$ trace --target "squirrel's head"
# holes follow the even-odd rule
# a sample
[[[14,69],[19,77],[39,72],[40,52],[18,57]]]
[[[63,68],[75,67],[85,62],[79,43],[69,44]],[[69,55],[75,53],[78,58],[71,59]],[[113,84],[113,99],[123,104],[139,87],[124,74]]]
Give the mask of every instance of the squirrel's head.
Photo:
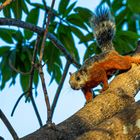
[[[81,89],[82,88],[86,85],[87,79],[87,75],[86,71],[82,70],[80,70],[73,73],[70,73],[70,78],[69,82],[72,89],[77,90]]]
[[[108,8],[106,7],[98,7],[93,15],[93,16],[90,21],[91,25],[91,26],[93,29],[94,37],[95,35],[96,40],[100,47],[105,44],[108,43],[108,42],[113,40],[115,33],[116,28],[115,23],[114,17],[111,14]]]

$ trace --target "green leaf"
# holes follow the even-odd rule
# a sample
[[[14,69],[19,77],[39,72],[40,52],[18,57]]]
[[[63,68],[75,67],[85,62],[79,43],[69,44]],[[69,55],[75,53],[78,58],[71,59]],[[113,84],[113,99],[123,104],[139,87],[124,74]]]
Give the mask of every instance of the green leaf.
[[[37,8],[44,10],[45,9],[43,4],[32,2],[29,1],[31,0],[26,0],[28,3],[30,5]]]
[[[123,4],[123,1],[114,0],[112,3],[112,7],[110,8],[114,11],[112,12],[117,12],[118,10],[122,8]]]
[[[31,10],[28,15],[26,19],[26,22],[28,22],[36,25],[38,21],[39,15],[39,9],[37,8],[35,8]],[[25,36],[28,40],[33,36],[33,32],[29,31],[25,29],[24,32]]]
[[[2,60],[0,64],[0,73],[2,81],[1,79],[1,86],[0,84],[1,91],[5,86],[6,82],[10,80],[11,76],[11,69],[8,64],[9,64],[9,52],[4,54],[3,55]]]
[[[140,5],[140,1],[138,0],[128,0],[128,4],[129,8],[133,11],[131,12],[140,13],[140,7],[139,9]]]
[[[115,22],[116,20],[117,27],[119,30],[123,28],[122,27],[125,22],[126,17],[128,13],[127,9],[126,8],[124,9],[115,17]]]
[[[28,50],[28,51],[31,51],[31,49],[29,50],[29,48],[26,47],[28,46],[22,47],[24,46],[21,46],[25,44],[17,44],[15,49],[13,49],[11,54],[10,57],[11,60],[14,67],[19,70],[23,72],[29,72],[31,67],[31,65],[30,54],[27,52],[27,48]]]
[[[28,13],[28,8],[26,3],[24,3],[26,2],[22,0],[21,2],[21,6],[23,10],[27,15]]]
[[[4,55],[5,53],[9,52],[10,48],[11,47],[5,46],[1,46],[0,49],[0,57]]]
[[[8,6],[4,8],[3,11],[4,16],[8,18],[11,18],[11,14],[10,7]]]
[[[74,14],[69,15],[66,19],[72,24],[82,28],[88,31],[88,29],[79,15],[74,13]]]
[[[85,38],[83,32],[79,29],[73,26],[70,26],[71,31],[81,40],[85,40],[83,39]]]
[[[115,35],[114,43],[116,50],[122,54],[124,54],[134,50],[135,48],[135,42],[138,40],[139,36],[139,34],[138,36],[135,32],[129,31],[119,31],[117,32],[116,33],[116,37]]]
[[[66,48],[77,61],[79,62],[79,57],[78,52],[75,45],[74,38],[73,37],[70,29],[69,26],[68,26],[61,24],[58,29],[59,38]]]
[[[54,74],[55,72],[55,67],[57,67],[53,65],[56,64],[58,65],[61,70],[62,66],[62,63],[60,57],[60,51],[57,49],[55,47],[51,42],[47,42],[44,50],[44,54],[45,54],[43,58],[44,62],[46,61],[47,63],[47,70],[48,72],[51,76],[50,85],[54,79],[55,81],[57,77],[56,78],[56,74]]]
[[[93,33],[88,33],[88,34],[84,36],[85,37],[81,39],[80,43],[85,43],[89,41],[93,41],[94,37],[93,38]]]
[[[35,88],[37,88],[39,80],[38,71],[34,71],[34,82]]]
[[[9,68],[6,68],[6,65],[4,69],[4,66],[1,71],[2,78],[1,85],[1,91],[5,86],[6,82],[8,82],[10,80],[11,76],[11,72]]]
[[[17,31],[15,31],[12,35],[13,38],[17,41],[19,42],[17,43],[22,43],[23,39],[23,36],[21,31],[19,30]]]
[[[12,35],[11,34],[13,30],[8,29],[0,28],[0,38],[4,41],[11,44],[12,42],[13,44]]]
[[[92,43],[88,46],[86,51],[84,55],[84,60],[85,60],[90,57],[94,55],[94,54],[98,54],[102,52],[101,51],[100,49],[94,41],[93,43]]]
[[[90,27],[90,25],[89,21],[93,14],[92,11],[88,10],[90,9],[79,7],[77,7],[77,9],[76,7],[74,11],[77,12],[78,12],[78,13],[84,23],[85,21]]]
[[[68,5],[70,1],[71,0],[61,0],[59,4],[58,10],[61,15],[65,15],[64,14],[66,11]]]
[[[29,75],[20,75],[20,83],[24,92],[28,90],[29,86]]]
[[[54,67],[51,77],[49,84],[49,85],[53,82],[54,78],[57,83],[58,85],[60,81],[62,76],[61,69],[58,64],[54,63]]]
[[[118,33],[122,39],[131,40],[136,40],[140,37],[137,33],[130,31],[118,31]]]
[[[51,33],[55,31],[56,28],[59,23],[58,22],[54,22],[50,24],[49,27],[49,32],[51,32]]]
[[[22,15],[22,11],[21,2],[23,0],[16,0],[15,2],[11,3],[12,10],[15,17],[15,18],[20,19],[21,19]]]
[[[57,63],[54,63],[54,72],[53,72],[55,79],[57,83],[58,85],[62,76],[61,69]]]
[[[72,3],[66,10],[64,14],[64,18],[65,17],[70,14],[70,13],[73,9],[77,2],[78,1],[76,1]]]

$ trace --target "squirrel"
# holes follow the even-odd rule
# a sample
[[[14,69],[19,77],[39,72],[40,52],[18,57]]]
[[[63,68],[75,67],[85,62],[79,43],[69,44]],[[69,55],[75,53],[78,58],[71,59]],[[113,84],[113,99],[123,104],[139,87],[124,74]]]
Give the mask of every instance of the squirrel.
[[[94,31],[94,35],[96,39],[97,44],[98,44],[102,51],[102,53],[91,57],[86,60],[79,70],[73,73],[70,73],[70,78],[69,83],[72,89],[77,90],[81,89],[84,93],[85,99],[86,97],[86,102],[90,102],[93,98],[93,95],[91,89],[97,86],[102,83],[103,85],[101,92],[105,91],[109,87],[108,82],[108,77],[113,74],[116,70],[128,70],[132,67],[132,63],[140,63],[140,59],[135,57],[128,56],[123,56],[118,53],[115,49],[112,41],[115,35],[116,28],[114,19],[107,7],[106,9],[104,6],[104,8],[100,7],[102,8],[97,8],[95,13],[91,19],[91,24]]]

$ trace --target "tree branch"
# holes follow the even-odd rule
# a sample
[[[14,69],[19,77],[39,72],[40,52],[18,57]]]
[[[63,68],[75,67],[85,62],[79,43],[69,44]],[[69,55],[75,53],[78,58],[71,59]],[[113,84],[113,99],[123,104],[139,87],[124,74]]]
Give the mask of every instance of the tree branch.
[[[116,114],[122,111],[128,107],[131,107],[134,103],[135,105],[134,97],[140,88],[140,65],[133,64],[131,69],[125,73],[123,73],[117,76],[113,80],[109,85],[109,89],[104,92],[93,99],[93,101],[87,104],[80,110],[69,118],[56,126],[57,130],[47,129],[46,125],[45,127],[21,139],[24,140],[34,139],[36,140],[40,138],[43,140],[50,139],[55,139],[72,140],[77,138],[80,136],[84,135],[85,132],[89,132],[99,127],[97,126],[99,125],[104,122],[104,123],[110,118],[111,118]],[[140,134],[140,129],[136,128],[138,129],[135,129],[136,134]],[[105,124],[108,124],[110,127],[116,124],[109,122]],[[135,118],[136,116],[128,115],[133,117],[130,117],[127,120]],[[117,131],[118,137],[122,134]],[[124,126],[127,119],[124,119],[123,124],[124,122]],[[139,117],[136,118],[140,117],[140,111],[138,111],[139,115]],[[129,123],[128,125],[127,124],[129,130]],[[131,135],[127,135],[128,137]],[[137,57],[140,58],[140,56]],[[108,131],[111,132],[113,131]]]
[[[36,115],[40,126],[41,128],[43,126],[41,118],[39,113],[35,102],[33,96],[32,90],[33,80],[34,76],[35,66],[34,66],[36,62],[37,52],[38,47],[40,42],[40,37],[38,34],[37,38],[34,48],[32,59],[32,63],[31,72],[29,86],[29,93],[28,91],[29,95],[27,93],[27,98],[30,97],[31,99],[32,104]]]
[[[45,10],[44,19],[43,24],[43,28],[45,28],[47,16],[47,4],[45,0],[42,0]]]
[[[19,27],[24,28],[37,33],[42,36],[44,32],[44,29],[35,25],[34,25],[30,23],[25,22],[17,19],[4,18],[0,18],[0,25],[6,25],[15,26]],[[52,34],[48,32],[47,36],[52,42],[55,46],[56,47],[65,55],[66,59],[67,59],[72,63],[78,68],[81,66],[80,64],[76,62],[68,52],[61,42]]]
[[[34,95],[30,95],[30,97],[34,110],[39,123],[40,127],[44,126],[43,125],[40,115],[35,102],[33,96]]]
[[[67,75],[70,64],[70,63],[71,62],[67,61],[65,66],[63,74],[59,85],[56,92],[52,105],[51,110],[51,121],[52,119],[56,105],[60,94],[62,88],[65,80],[66,76]]]
[[[13,116],[15,110],[18,104],[23,96],[27,96],[26,101],[28,98],[29,97],[30,97],[33,107],[39,123],[40,127],[42,127],[43,126],[42,121],[40,116],[36,105],[32,94],[32,90],[33,88],[32,87],[34,75],[35,68],[34,64],[35,65],[37,55],[37,51],[39,44],[40,40],[40,36],[38,36],[34,47],[33,56],[31,61],[32,61],[31,65],[32,64],[30,72],[30,78],[29,85],[29,89],[19,97],[12,111],[11,116]]]
[[[11,134],[14,140],[18,140],[19,138],[14,129],[4,114],[0,108],[0,117],[3,122],[4,123]]]
[[[22,98],[22,97],[26,95],[26,93],[30,92],[29,91],[25,91],[27,92],[22,93],[16,102],[12,110],[11,115],[12,117],[15,111],[17,106]]]
[[[39,66],[39,74],[41,79],[43,91],[46,105],[47,109],[47,123],[50,124],[52,123],[51,118],[50,120],[51,116],[51,110],[50,103],[47,90],[45,82],[45,81],[42,65],[42,61],[44,53],[45,43],[48,36],[47,37],[49,25],[50,24],[50,20],[52,12],[53,6],[54,8],[55,0],[52,0],[51,8],[50,9],[48,13],[48,19],[46,24],[46,28],[44,32],[43,38],[40,51]]]

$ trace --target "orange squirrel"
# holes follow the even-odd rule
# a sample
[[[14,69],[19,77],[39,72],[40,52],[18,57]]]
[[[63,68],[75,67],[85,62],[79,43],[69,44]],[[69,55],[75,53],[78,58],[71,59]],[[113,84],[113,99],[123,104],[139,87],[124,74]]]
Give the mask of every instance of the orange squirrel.
[[[140,63],[140,59],[134,57],[128,56],[123,56],[116,52],[113,46],[112,39],[114,38],[115,32],[115,22],[108,9],[104,8],[98,8],[95,15],[94,16],[91,21],[95,32],[95,37],[97,41],[97,42],[102,50],[102,53],[98,55],[93,56],[86,60],[79,70],[71,74],[70,73],[70,78],[69,82],[71,87],[76,90],[82,89],[84,93],[87,102],[91,101],[93,97],[91,90],[91,89],[95,87],[101,83],[103,84],[103,88],[101,92],[106,90],[109,87],[108,82],[108,78],[114,71],[119,70],[128,70],[132,67],[132,63]]]

